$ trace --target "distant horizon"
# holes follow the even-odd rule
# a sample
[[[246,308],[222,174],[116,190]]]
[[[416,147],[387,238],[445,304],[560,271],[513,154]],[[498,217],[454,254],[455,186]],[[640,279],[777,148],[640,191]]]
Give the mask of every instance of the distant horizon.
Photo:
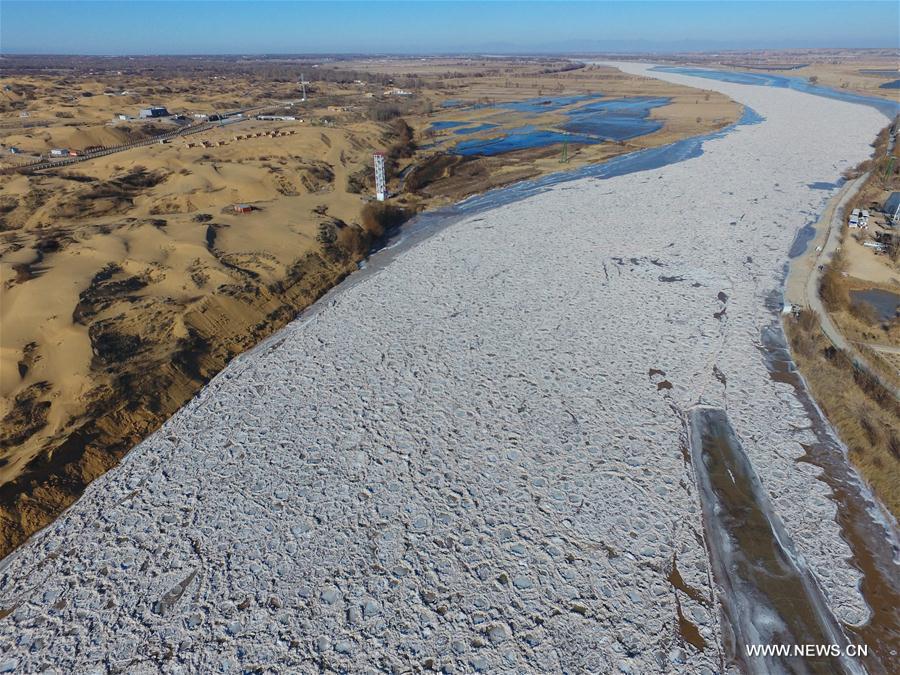
[[[786,2],[625,1],[588,3],[563,1],[525,2],[488,1],[470,2],[265,2],[191,0],[179,2],[137,0],[133,2],[86,1],[76,2],[3,0],[0,4],[0,56],[234,56],[460,56],[464,55],[537,56],[584,54],[661,54],[828,49],[900,49],[900,5],[890,1],[833,2],[814,0]]]
[[[208,57],[245,59],[258,58],[351,58],[362,57],[397,58],[478,57],[482,58],[533,57],[602,57],[687,56],[693,54],[732,54],[736,55],[769,52],[777,53],[846,51],[875,52],[895,51],[900,56],[900,47],[841,47],[823,46],[819,47],[720,49],[713,48],[677,51],[673,50],[623,51],[612,50],[532,51],[488,52],[478,51],[414,52],[254,52],[245,51],[229,53],[225,52],[167,53],[76,53],[50,52],[0,52],[0,58],[23,57],[98,58],[197,58]]]

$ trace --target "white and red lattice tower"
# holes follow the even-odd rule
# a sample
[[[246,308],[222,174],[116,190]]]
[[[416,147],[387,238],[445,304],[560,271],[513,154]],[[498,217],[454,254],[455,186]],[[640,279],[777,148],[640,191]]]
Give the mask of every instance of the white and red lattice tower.
[[[385,164],[384,155],[383,153],[375,153],[374,156],[375,182],[376,186],[376,198],[380,201],[384,201],[387,195],[386,191],[385,172],[384,168]]]

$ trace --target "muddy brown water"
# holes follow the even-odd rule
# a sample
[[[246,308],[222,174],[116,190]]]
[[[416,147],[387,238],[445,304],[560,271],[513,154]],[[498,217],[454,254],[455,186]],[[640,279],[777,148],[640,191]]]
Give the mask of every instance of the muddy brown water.
[[[900,554],[896,523],[883,510],[850,464],[846,451],[837,439],[823,414],[811,397],[791,358],[780,322],[775,318],[762,332],[760,348],[771,377],[775,381],[792,385],[812,424],[811,428],[816,440],[804,447],[805,455],[798,460],[818,467],[821,471],[819,478],[830,488],[832,500],[838,505],[836,519],[844,539],[851,549],[850,564],[861,573],[860,591],[871,612],[868,621],[859,626],[843,626],[853,643],[867,645],[868,655],[861,659],[869,673],[900,673]],[[780,294],[772,293],[767,304],[775,317],[782,301]]]
[[[765,491],[730,424],[726,412],[719,408],[695,407],[690,412],[691,455],[702,505],[710,557],[715,577],[722,590],[721,601],[726,621],[726,647],[732,660],[747,673],[863,673],[863,667],[838,653],[815,656],[749,656],[745,647],[752,645],[839,645],[842,652],[849,641],[829,609],[821,590],[795,550],[791,540],[771,506]]]

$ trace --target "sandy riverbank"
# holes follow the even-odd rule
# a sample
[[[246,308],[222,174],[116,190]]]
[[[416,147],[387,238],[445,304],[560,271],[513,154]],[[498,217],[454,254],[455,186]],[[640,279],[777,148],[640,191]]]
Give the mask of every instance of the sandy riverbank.
[[[761,329],[771,321],[765,298],[779,285],[786,253],[805,213],[821,208],[822,195],[808,184],[831,181],[864,157],[884,118],[870,109],[787,91],[660,74],[665,80],[723,92],[767,118],[705,145],[705,155],[672,166],[606,180],[580,180],[456,224],[397,258],[388,268],[337,296],[309,322],[294,322],[263,348],[233,361],[201,394],[85,493],[65,515],[4,561],[0,582],[0,649],[24,669],[84,669],[99,663],[135,669],[159,663],[202,669],[245,670],[277,663],[292,669],[441,668],[496,670],[657,672],[669,668],[700,672],[721,670],[722,644],[696,492],[685,452],[683,410],[698,402],[724,407],[776,510],[839,620],[856,623],[868,616],[826,486],[802,458],[810,421],[789,386],[771,379],[758,348]],[[643,73],[645,65],[622,65],[627,72]]]

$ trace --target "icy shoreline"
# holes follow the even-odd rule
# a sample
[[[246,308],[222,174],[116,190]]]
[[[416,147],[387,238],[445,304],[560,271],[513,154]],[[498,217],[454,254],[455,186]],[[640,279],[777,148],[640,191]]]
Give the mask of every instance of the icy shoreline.
[[[808,185],[834,181],[845,168],[864,159],[885,118],[871,109],[794,92],[651,71],[651,76],[726,93],[767,119],[705,143],[703,156],[643,173],[565,183],[516,203],[463,220],[405,252],[379,273],[335,296],[331,304],[227,368],[191,403],[89,490],[64,516],[3,562],[0,578],[0,651],[23,671],[90,668],[241,670],[270,665],[311,671],[323,666],[350,671],[421,667],[475,670],[656,672],[666,667],[701,672],[720,669],[718,620],[702,537],[700,509],[684,450],[681,411],[697,402],[724,407],[775,508],[839,619],[856,624],[867,616],[825,486],[811,466],[796,461],[811,435],[808,417],[789,386],[771,381],[759,352],[760,330],[770,321],[764,299],[777,285],[795,231],[823,204],[823,192]],[[708,644],[703,651],[679,641],[676,617],[680,610]],[[691,593],[670,585],[672,560]],[[626,72],[645,73],[648,66],[626,64]]]

